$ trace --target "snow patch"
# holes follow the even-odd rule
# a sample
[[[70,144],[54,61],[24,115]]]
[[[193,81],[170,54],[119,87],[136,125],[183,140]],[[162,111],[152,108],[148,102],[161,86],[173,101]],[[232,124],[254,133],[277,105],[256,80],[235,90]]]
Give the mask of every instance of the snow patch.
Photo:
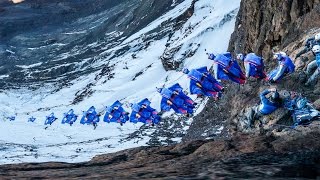
[[[0,75],[0,79],[8,78],[10,76],[8,75]]]
[[[37,63],[29,65],[15,65],[20,68],[27,69],[39,66],[43,65],[42,64],[42,62],[38,63]]]

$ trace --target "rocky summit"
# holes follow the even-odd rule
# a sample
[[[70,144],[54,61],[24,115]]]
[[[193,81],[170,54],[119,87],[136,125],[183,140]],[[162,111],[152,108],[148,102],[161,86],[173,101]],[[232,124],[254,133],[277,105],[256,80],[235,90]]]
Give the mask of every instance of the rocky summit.
[[[307,76],[306,69],[308,64],[315,59],[311,51],[300,56],[296,56],[304,47],[306,40],[320,32],[320,4],[318,0],[243,0],[231,3],[221,0],[165,0],[161,1],[149,0],[121,0],[117,1],[107,0],[64,0],[54,1],[26,0],[17,4],[7,1],[0,1],[0,98],[4,99],[0,117],[5,118],[8,112],[17,116],[17,122],[0,121],[3,125],[0,143],[0,179],[320,179],[320,121],[314,121],[309,124],[294,126],[291,111],[281,108],[271,114],[261,117],[259,122],[255,122],[249,127],[245,125],[244,117],[249,108],[259,103],[259,95],[264,89],[276,88],[283,92],[297,92],[305,96],[315,109],[320,110],[320,88],[319,81],[310,86],[306,86]],[[69,128],[60,125],[44,126],[40,123],[31,125],[18,120],[28,117],[32,114],[44,117],[50,112],[56,111],[61,114],[71,107],[80,112],[95,103],[100,114],[105,113],[105,108],[118,99],[129,107],[131,102],[147,96],[157,110],[161,100],[155,88],[166,87],[178,82],[187,90],[190,79],[185,80],[181,71],[184,67],[193,68],[204,66],[211,67],[212,63],[206,53],[221,53],[229,50],[234,57],[238,53],[254,52],[263,57],[267,73],[278,65],[272,58],[274,52],[283,51],[292,59],[296,68],[295,72],[283,78],[279,83],[271,84],[263,80],[248,79],[243,85],[223,81],[223,96],[219,99],[191,96],[197,104],[194,114],[186,116],[168,112],[160,114],[163,120],[156,126],[130,124],[118,125],[100,125],[95,129],[75,125]],[[30,103],[37,103],[38,107],[31,106]]]

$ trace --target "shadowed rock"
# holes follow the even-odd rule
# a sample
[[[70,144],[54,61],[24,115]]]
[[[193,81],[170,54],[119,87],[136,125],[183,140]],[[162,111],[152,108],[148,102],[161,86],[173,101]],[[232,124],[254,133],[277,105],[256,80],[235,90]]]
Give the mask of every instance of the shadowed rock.
[[[175,179],[192,178],[199,179],[232,178],[254,178],[258,177],[271,178],[288,178],[292,177],[309,178],[315,178],[320,176],[320,154],[319,152],[320,144],[318,140],[319,134],[319,127],[314,127],[302,134],[297,131],[291,131],[288,133],[273,135],[236,135],[232,138],[224,140],[220,140],[194,141],[172,146],[154,147],[143,147],[126,150],[111,154],[96,156],[89,162],[73,164],[63,163],[35,163],[29,164],[7,165],[0,166],[0,178],[49,178],[60,178],[71,179],[75,178],[88,179],[104,178],[127,179],[135,178],[140,179],[160,178],[163,179]]]

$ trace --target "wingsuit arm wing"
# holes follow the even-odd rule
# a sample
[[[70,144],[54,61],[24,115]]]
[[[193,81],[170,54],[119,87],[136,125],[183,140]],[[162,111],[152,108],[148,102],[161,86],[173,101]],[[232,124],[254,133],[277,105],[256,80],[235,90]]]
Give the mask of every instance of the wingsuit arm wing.
[[[191,94],[202,94],[202,90],[201,87],[200,83],[193,80],[191,80],[190,83],[190,90]],[[199,84],[200,86],[198,86]]]
[[[281,64],[279,69],[277,73],[273,79],[275,81],[277,81],[284,73],[286,69],[286,65],[282,64]]]
[[[245,76],[248,78],[250,75],[250,68],[251,68],[249,63],[244,63],[245,69]]]
[[[216,63],[214,63],[213,68],[215,80],[216,78],[218,81],[218,64]]]
[[[161,111],[170,111],[171,107],[171,105],[168,105],[168,99],[166,98],[162,98],[161,103]]]
[[[268,98],[267,100],[266,95],[270,93],[271,91],[267,89],[263,91],[260,95],[260,99],[262,103],[266,104],[268,102]]]

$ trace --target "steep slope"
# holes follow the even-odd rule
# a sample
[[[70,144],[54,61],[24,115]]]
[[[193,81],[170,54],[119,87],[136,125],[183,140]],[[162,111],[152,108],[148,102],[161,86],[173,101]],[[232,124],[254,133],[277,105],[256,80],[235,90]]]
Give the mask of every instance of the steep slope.
[[[27,87],[37,87],[47,82],[56,82],[60,85],[93,72],[102,68],[94,65],[97,60],[102,58],[106,59],[108,57],[100,55],[106,49],[110,49],[118,45],[127,37],[137,32],[154,20],[180,3],[182,1],[176,1],[174,5],[172,0],[166,0],[161,2],[150,0],[136,1],[122,0],[116,1],[108,0],[106,1],[98,0],[93,3],[87,0],[83,1],[71,1],[67,0],[59,1],[43,1],[31,0],[19,4],[3,3],[0,12],[0,56],[1,60],[0,67],[0,89],[26,86]]]
[[[203,66],[211,67],[211,62],[206,58],[205,50],[209,49],[215,52],[222,52],[226,50],[234,26],[236,13],[238,9],[240,0],[235,3],[226,3],[221,0],[213,1],[207,0],[191,1],[193,0],[172,1],[172,8],[137,32],[131,35],[120,37],[119,41],[114,40],[115,44],[108,45],[109,34],[102,34],[107,39],[89,44],[85,41],[84,48],[91,50],[98,48],[98,52],[92,54],[85,60],[76,58],[85,69],[78,69],[82,73],[75,73],[81,77],[65,81],[58,77],[52,81],[33,82],[31,87],[22,87],[15,89],[4,89],[0,94],[0,113],[1,121],[0,131],[2,135],[1,143],[4,148],[0,151],[1,163],[24,162],[60,161],[75,162],[87,160],[95,155],[143,145],[165,145],[180,142],[193,120],[170,112],[163,114],[163,120],[157,127],[150,127],[145,125],[128,123],[121,127],[119,124],[108,124],[101,122],[95,131],[90,127],[81,125],[77,123],[71,127],[63,126],[56,121],[50,128],[43,125],[44,118],[52,112],[61,120],[62,114],[73,108],[80,117],[83,111],[94,105],[100,113],[104,114],[105,106],[109,106],[116,100],[121,100],[125,105],[125,109],[130,113],[129,102],[137,102],[146,97],[150,99],[153,107],[159,110],[161,97],[156,91],[156,87],[169,86],[179,82],[188,92],[188,78],[181,72],[173,70],[167,70],[163,67],[173,62],[179,62],[173,64],[180,64],[170,69],[179,69],[183,67],[193,68]],[[60,63],[67,62],[67,58],[74,58],[74,53],[83,53],[79,49],[75,51],[69,51],[60,58]],[[192,96],[199,104],[196,110],[195,114],[201,111],[208,99],[200,99]],[[32,116],[37,117],[36,123],[28,123],[27,119]],[[91,16],[93,19],[101,15],[101,18],[108,18],[99,12]],[[7,117],[16,116],[16,121],[10,122]],[[52,69],[40,64],[36,68]],[[22,66],[29,71],[34,66]],[[68,70],[63,76],[72,77]],[[60,67],[59,63],[52,66],[54,69]],[[97,22],[89,19],[85,22]],[[75,28],[79,28],[77,24],[72,24]],[[112,36],[120,33],[116,30]],[[222,42],[216,45],[211,42]],[[35,28],[35,34],[40,32]],[[217,130],[223,127],[222,123]],[[98,24],[102,19],[97,19]],[[84,37],[89,33],[83,33]],[[74,35],[78,38],[82,35]],[[89,24],[84,22],[85,27]],[[171,55],[171,58],[164,58]],[[91,61],[88,65],[87,60]],[[13,32],[12,36],[16,37]],[[11,40],[15,38],[7,38]]]

